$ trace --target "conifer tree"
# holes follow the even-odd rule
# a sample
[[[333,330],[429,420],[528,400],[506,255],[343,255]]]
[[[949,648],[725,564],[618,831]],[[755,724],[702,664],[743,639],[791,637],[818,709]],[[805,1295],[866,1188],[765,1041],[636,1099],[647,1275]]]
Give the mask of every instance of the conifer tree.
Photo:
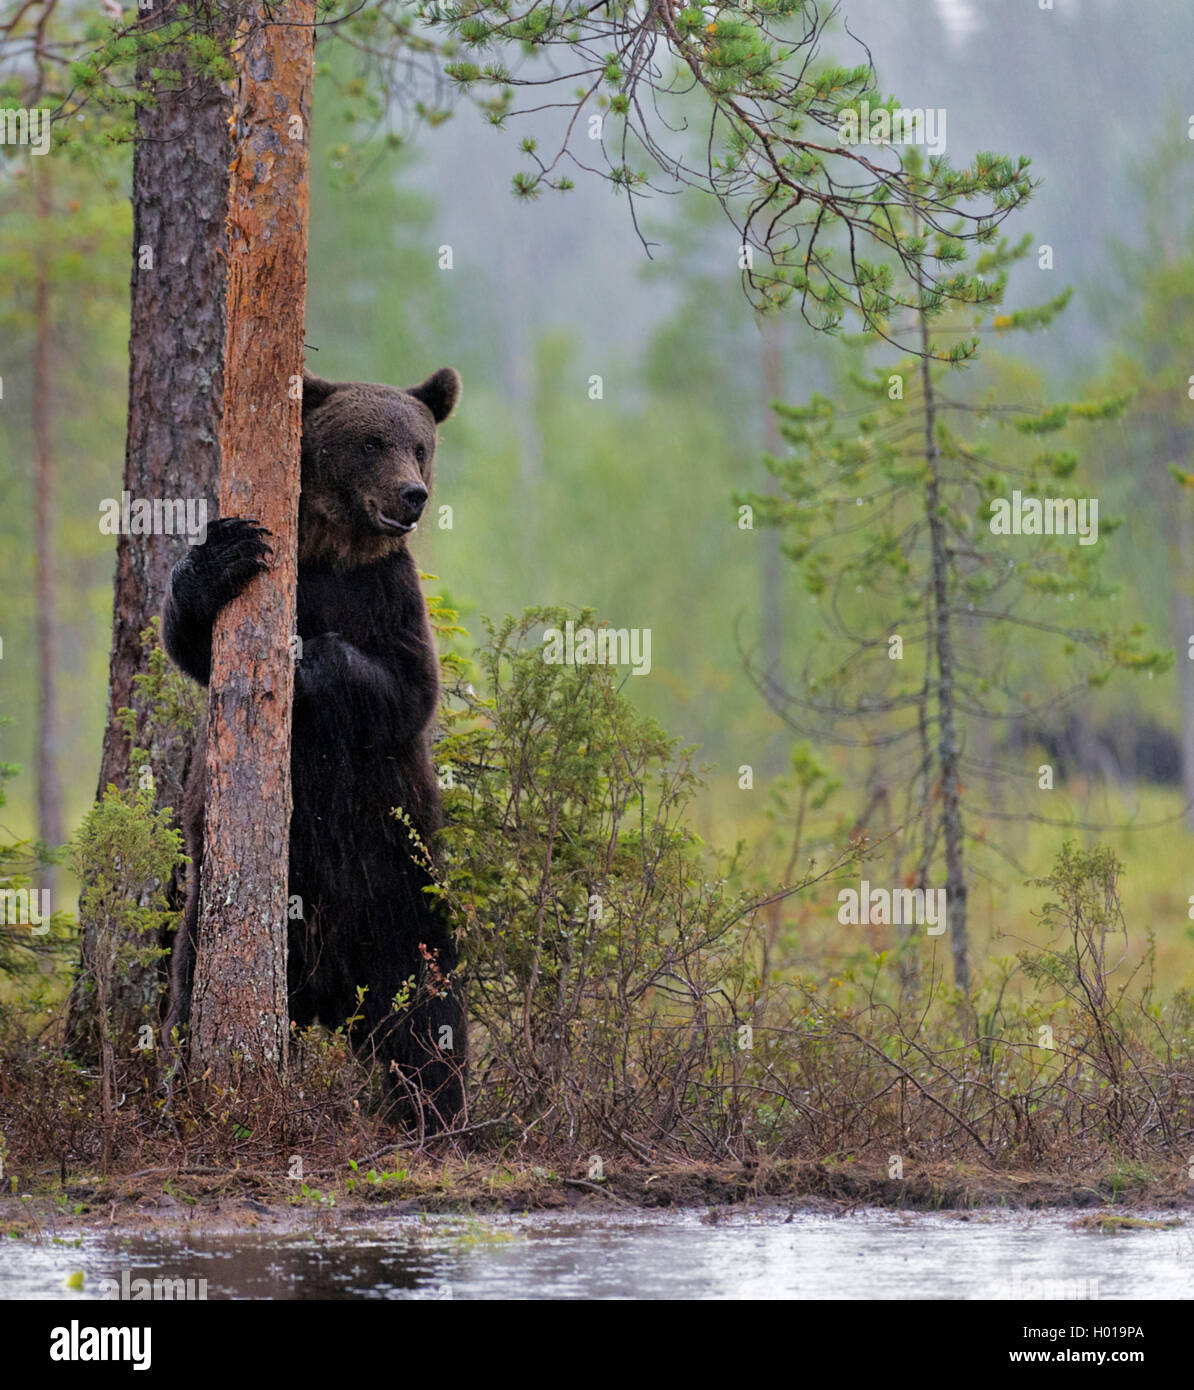
[[[1014,245],[1004,238],[969,259],[962,243],[917,221],[901,234],[906,255],[884,303],[875,299],[876,326],[853,343],[849,404],[817,395],[805,406],[777,406],[788,454],[766,460],[781,494],[749,497],[762,523],[783,528],[786,554],[798,565],[824,625],[820,639],[787,689],[756,671],[757,681],[794,732],[870,753],[869,802],[855,830],[862,835],[878,804],[904,796],[891,813],[904,832],[894,837],[893,875],[906,887],[926,890],[943,867],[955,985],[965,994],[971,983],[966,915],[974,821],[998,812],[982,805],[977,787],[991,777],[1018,787],[1021,805],[1037,791],[1038,771],[999,762],[997,753],[1019,722],[1049,714],[1122,668],[1160,671],[1169,657],[1141,649],[1138,633],[1117,631],[1098,565],[1115,524],[1080,487],[1077,454],[1062,433],[1072,422],[1110,420],[1124,411],[1128,396],[1067,404],[1005,403],[958,371],[976,360],[981,335],[1044,330],[1070,299],[1068,290],[1032,309],[1004,308],[1009,270],[1030,253],[1028,236]]]

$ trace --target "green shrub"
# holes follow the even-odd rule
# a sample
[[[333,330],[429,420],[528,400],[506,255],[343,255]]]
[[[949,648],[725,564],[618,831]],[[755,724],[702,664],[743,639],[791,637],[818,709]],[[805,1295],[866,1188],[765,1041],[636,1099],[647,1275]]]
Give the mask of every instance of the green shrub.
[[[472,1062],[484,1112],[505,1115],[547,1137],[563,1134],[592,1143],[630,1131],[668,1132],[690,1111],[717,1130],[731,1122],[739,1026],[749,1020],[750,905],[731,885],[734,865],[718,861],[686,826],[683,814],[700,780],[689,757],[623,695],[616,666],[548,664],[539,638],[546,627],[598,626],[594,613],[540,607],[492,627],[478,658],[486,699],[467,696],[436,751],[449,821],[441,840],[437,889],[457,922],[469,982]]]

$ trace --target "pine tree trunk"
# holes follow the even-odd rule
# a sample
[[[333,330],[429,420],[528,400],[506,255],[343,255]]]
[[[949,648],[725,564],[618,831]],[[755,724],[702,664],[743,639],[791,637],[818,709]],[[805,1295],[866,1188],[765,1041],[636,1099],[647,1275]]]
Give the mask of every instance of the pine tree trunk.
[[[190,71],[183,54],[159,51],[152,66],[181,74],[178,86],[152,78],[148,59],[137,68],[138,90],[156,95],[156,102],[138,106],[132,173],[133,224],[128,424],[122,486],[133,498],[213,498],[219,473],[219,429],[222,408],[230,98],[219,85]],[[108,785],[125,786],[129,769],[129,744],[116,719],[119,709],[133,705],[133,678],[147,669],[141,633],[161,610],[171,569],[186,542],[174,536],[122,536],[117,543],[107,720],[97,792],[101,797]],[[116,984],[111,1002],[114,1036],[118,1037],[156,1008],[160,983],[158,970],[134,970]],[[151,750],[157,804],[179,806],[191,740],[182,736],[169,746]],[[77,986],[72,996],[68,1030],[76,1049],[94,1048],[93,995]],[[85,981],[95,950],[96,924],[84,921],[80,981]],[[177,5],[166,0],[144,24],[167,23]]]
[[[50,239],[52,218],[51,175],[39,160],[33,168],[39,234],[34,289],[35,331],[32,392],[32,429],[34,449],[34,535],[39,727],[37,741],[37,835],[46,845],[57,846],[63,842],[62,804],[58,762],[59,749],[56,688],[57,617],[53,571],[54,562],[53,539],[54,491],[51,424],[52,330]],[[43,876],[44,886],[50,889],[53,907],[53,873],[48,870]]]
[[[959,752],[955,718],[955,673],[949,605],[949,563],[945,523],[940,514],[938,451],[935,437],[936,409],[929,354],[930,348],[927,320],[923,310],[920,314],[922,387],[924,396],[925,451],[929,474],[925,498],[931,550],[932,634],[937,665],[938,749],[942,794],[942,829],[945,847],[947,907],[956,987],[968,996],[970,983],[967,932],[967,885],[964,863],[964,831],[960,799]]]
[[[1181,714],[1181,784],[1185,809],[1184,821],[1187,831],[1194,831],[1194,663],[1189,658],[1189,645],[1194,636],[1194,522],[1189,502],[1184,502],[1173,509],[1177,533],[1178,569],[1174,585],[1175,644],[1178,656],[1177,669]],[[1183,429],[1170,428],[1170,458],[1182,468],[1189,467],[1189,454]],[[1170,480],[1162,474],[1161,487],[1172,486]]]
[[[288,1027],[286,898],[291,797],[289,756],[294,670],[288,642],[294,631],[301,421],[301,384],[308,217],[307,146],[314,31],[314,0],[294,0],[267,19],[264,4],[247,5],[241,21],[228,220],[228,282],[220,515],[253,517],[271,533],[273,565],[221,612],[214,631],[208,714],[206,817],[189,1065],[193,1079],[260,1090],[285,1068]]]
[[[783,617],[781,600],[783,571],[780,531],[775,527],[766,527],[762,536],[761,580],[762,658],[766,679],[774,689],[782,689],[784,684],[783,657]],[[762,374],[764,397],[764,449],[769,455],[778,456],[782,448],[782,439],[772,402],[784,398],[782,335],[781,322],[778,313],[762,318]],[[770,776],[779,776],[786,768],[780,740],[772,738],[767,745],[765,772]],[[768,495],[779,495],[779,481],[769,471],[764,486]]]

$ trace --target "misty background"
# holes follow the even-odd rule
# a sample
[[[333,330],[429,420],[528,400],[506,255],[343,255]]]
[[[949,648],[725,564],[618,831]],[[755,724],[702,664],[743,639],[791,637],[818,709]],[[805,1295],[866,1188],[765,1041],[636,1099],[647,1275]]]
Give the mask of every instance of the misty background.
[[[709,197],[661,191],[640,207],[653,256],[634,233],[624,196],[580,172],[573,192],[521,203],[510,192],[524,134],[550,145],[563,117],[550,111],[494,129],[469,103],[395,152],[377,138],[361,153],[350,105],[339,98],[352,61],[336,57],[318,81],[313,105],[312,208],[307,325],[308,365],[324,377],[412,384],[445,362],[463,373],[463,405],[442,432],[436,490],[415,554],[476,636],[481,622],[541,602],[593,607],[615,626],[652,629],[652,674],[627,678],[627,692],[713,768],[697,817],[702,833],[728,841],[761,825],[761,802],[737,794],[737,768],[783,769],[792,738],[744,674],[742,654],[772,643],[789,660],[811,630],[807,596],[757,532],[738,529],[733,491],[764,486],[772,394],[794,403],[832,386],[839,368],[834,344],[790,312],[778,319],[767,380],[765,335],[740,286],[737,233]],[[1173,257],[1191,256],[1191,13],[1187,0],[1158,0],[1129,10],[1112,0],[993,0],[845,0],[824,52],[845,63],[862,61],[864,39],[884,90],[906,106],[945,108],[949,157],[962,165],[979,149],[1029,157],[1042,188],[1005,231],[1053,246],[1053,271],[1021,270],[1008,293],[1012,308],[1076,287],[1075,302],[1052,329],[1009,346],[1040,388],[1036,403],[1117,385],[1124,357],[1169,381],[1178,403],[1191,365],[1178,355],[1146,362],[1138,298],[1124,291],[1123,267],[1170,238]],[[54,172],[80,184],[76,261],[56,291],[55,516],[59,613],[55,640],[62,732],[57,762],[70,827],[94,797],[104,715],[114,543],[97,530],[99,502],[120,494],[126,400],[129,225],[126,154],[107,173]],[[1165,465],[1190,460],[1161,453],[1129,415],[1087,449],[1104,512],[1124,519],[1108,569],[1122,583],[1121,603],[1180,659],[1164,678],[1102,692],[1088,719],[1118,748],[1114,816],[1171,822],[1182,812],[1178,770],[1187,614],[1177,601],[1172,516],[1185,502],[1165,481]],[[28,314],[18,219],[0,233],[6,331],[0,339],[0,546],[1,758],[27,768],[9,787],[8,826],[32,834],[36,686],[32,633]],[[1150,910],[1181,914],[1181,885],[1151,884]],[[1134,847],[1163,857],[1178,853],[1180,827]],[[1137,730],[1150,730],[1160,752],[1134,764]],[[6,174],[2,197],[17,200],[20,174]],[[436,524],[442,505],[453,508],[450,530]],[[588,395],[593,375],[603,379],[603,399]]]

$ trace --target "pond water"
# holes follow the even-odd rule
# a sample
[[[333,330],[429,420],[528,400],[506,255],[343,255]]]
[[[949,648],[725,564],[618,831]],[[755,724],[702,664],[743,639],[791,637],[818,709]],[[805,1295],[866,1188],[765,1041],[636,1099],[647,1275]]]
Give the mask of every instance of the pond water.
[[[105,1298],[123,1278],[126,1298],[136,1279],[192,1280],[191,1297],[206,1283],[207,1298],[289,1299],[534,1298],[1058,1299],[1187,1298],[1194,1296],[1194,1225],[1106,1234],[1074,1227],[1074,1212],[934,1214],[873,1211],[843,1215],[751,1211],[710,1217],[697,1212],[393,1218],[362,1227],[339,1225],[332,1216],[300,1234],[179,1232],[59,1234],[36,1243],[10,1240],[0,1246],[0,1298]]]

